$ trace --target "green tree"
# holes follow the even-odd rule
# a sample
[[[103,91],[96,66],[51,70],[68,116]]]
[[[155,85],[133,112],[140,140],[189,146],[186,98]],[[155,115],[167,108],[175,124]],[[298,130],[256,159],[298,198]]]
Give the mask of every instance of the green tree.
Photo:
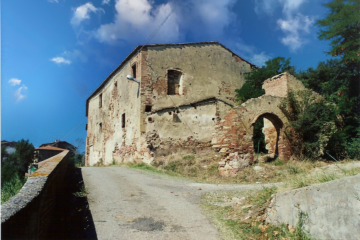
[[[290,65],[290,59],[286,59],[282,57],[276,57],[276,58],[266,61],[264,66],[260,68],[254,69],[251,72],[245,73],[245,78],[246,82],[244,84],[241,89],[235,89],[236,95],[236,99],[241,103],[246,101],[252,98],[257,98],[265,93],[263,89],[262,90],[262,85],[265,80],[283,72],[288,72],[294,75],[294,67]]]
[[[329,139],[335,130],[334,125],[334,120],[336,116],[333,110],[334,106],[328,103],[322,98],[314,93],[310,90],[303,90],[305,91],[290,92],[287,97],[282,102],[280,108],[289,121],[289,125],[287,126],[285,132],[289,141],[290,139],[292,149],[295,156],[301,159],[314,159],[324,154],[324,150],[328,143]]]
[[[325,19],[317,21],[317,25],[323,28],[319,31],[319,39],[324,40],[331,40],[330,44],[331,48],[328,53],[332,56],[339,56],[345,64],[358,65],[359,61],[360,51],[360,0],[334,0],[323,5],[328,8],[330,12]],[[359,70],[359,66],[355,67]]]

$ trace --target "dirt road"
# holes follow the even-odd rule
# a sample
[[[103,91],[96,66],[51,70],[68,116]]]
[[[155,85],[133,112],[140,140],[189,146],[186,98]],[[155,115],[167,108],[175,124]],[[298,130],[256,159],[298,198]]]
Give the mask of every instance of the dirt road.
[[[219,239],[218,231],[203,214],[199,203],[202,194],[209,191],[222,190],[240,190],[260,188],[260,185],[242,185],[204,184],[196,183],[186,180],[123,167],[83,167],[82,172],[85,185],[89,193],[88,198],[95,226],[98,239],[130,239],[134,240],[143,239],[179,239],[183,240],[190,239]]]

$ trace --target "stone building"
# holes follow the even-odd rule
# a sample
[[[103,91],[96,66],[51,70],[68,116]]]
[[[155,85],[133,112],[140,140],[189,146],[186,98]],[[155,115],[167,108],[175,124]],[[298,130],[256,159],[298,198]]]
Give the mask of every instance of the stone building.
[[[200,149],[207,148],[211,149],[218,144],[214,143],[214,138],[218,133],[219,125],[225,116],[235,105],[235,89],[241,88],[245,81],[244,74],[256,66],[246,61],[218,42],[200,42],[198,43],[141,45],[134,49],[117,68],[113,71],[91,95],[86,101],[86,116],[88,116],[86,146],[86,164],[90,165],[140,161],[150,163],[156,155],[177,151],[177,149]],[[127,79],[127,75],[132,75],[139,83]],[[224,149],[224,154],[231,154]]]

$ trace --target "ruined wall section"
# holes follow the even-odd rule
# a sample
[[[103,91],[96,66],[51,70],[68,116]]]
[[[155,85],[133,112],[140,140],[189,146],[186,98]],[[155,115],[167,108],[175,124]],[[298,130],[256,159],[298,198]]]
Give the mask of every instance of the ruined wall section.
[[[286,72],[285,72],[275,76],[264,81],[264,82],[261,88],[265,90],[265,95],[276,96],[281,97],[285,97],[290,93],[288,92],[305,90],[306,89],[302,82],[300,81],[290,74]]]
[[[272,127],[272,132],[268,136],[278,136],[278,150],[280,158],[286,160],[290,158],[291,154],[289,143],[284,133],[284,127],[287,122],[287,118],[283,114],[278,106],[279,106],[283,98],[264,95],[258,98],[248,100],[240,106],[234,108],[226,114],[224,118],[217,125],[217,133],[212,140],[213,148],[223,156],[223,161],[219,163],[219,169],[221,174],[225,176],[232,176],[241,169],[249,165],[253,164],[254,160],[253,131],[253,125],[259,117],[264,117]],[[268,147],[274,149],[274,139],[268,139]]]
[[[90,99],[88,109],[88,127],[86,157],[87,161],[87,165],[105,164],[105,166],[114,162],[129,161],[134,161],[135,154],[128,154],[132,152],[135,153],[136,143],[140,136],[139,125],[140,127],[140,98],[137,94],[138,90],[138,84],[132,81],[128,81],[126,77],[128,74],[132,75],[132,67],[135,62],[139,62],[139,56],[135,56],[121,69],[111,78],[99,93]],[[140,72],[140,67],[137,63],[137,72]],[[102,98],[101,108],[100,106],[100,98]],[[125,118],[125,123],[121,122]]]
[[[205,44],[201,45],[164,47],[160,46],[148,47],[143,53],[142,63],[141,108],[141,132],[143,136],[144,150],[147,142],[151,157],[162,151],[180,148],[202,148],[211,146],[211,141],[216,132],[216,125],[234,105],[235,89],[240,88],[246,82],[242,74],[251,70],[251,66],[229,51],[218,45]],[[168,95],[168,70],[175,70],[181,73],[180,89],[179,94]]]

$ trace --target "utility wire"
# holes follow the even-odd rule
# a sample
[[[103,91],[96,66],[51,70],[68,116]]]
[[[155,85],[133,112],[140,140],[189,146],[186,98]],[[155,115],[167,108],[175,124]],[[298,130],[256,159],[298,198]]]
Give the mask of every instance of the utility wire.
[[[63,140],[68,136],[80,126],[80,124],[84,122],[84,120],[86,120],[86,118],[82,120],[77,124],[77,126],[68,133],[62,138],[59,140]]]

